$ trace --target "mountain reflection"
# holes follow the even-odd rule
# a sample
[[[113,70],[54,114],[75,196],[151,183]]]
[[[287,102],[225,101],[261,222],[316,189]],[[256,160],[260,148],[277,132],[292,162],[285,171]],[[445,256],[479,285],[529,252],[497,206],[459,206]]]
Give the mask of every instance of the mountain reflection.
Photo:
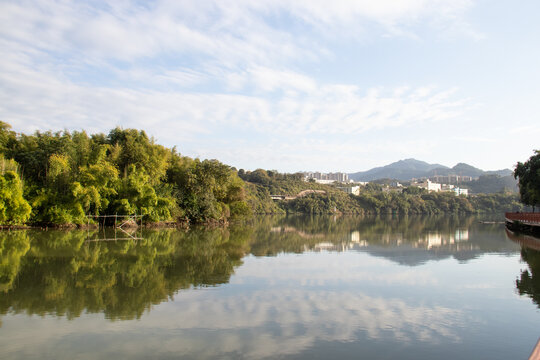
[[[107,235],[97,231],[21,231],[0,233],[0,313],[52,314],[72,319],[84,313],[104,313],[108,319],[138,319],[154,305],[171,299],[179,290],[195,287],[214,286],[227,283],[246,254],[257,256],[274,256],[281,253],[301,253],[307,251],[361,251],[405,265],[418,265],[430,260],[438,260],[452,256],[460,260],[467,260],[486,252],[517,252],[520,246],[506,240],[500,225],[479,224],[474,218],[444,217],[413,217],[369,219],[356,217],[312,217],[291,216],[287,217],[263,217],[225,229],[198,229],[186,232],[169,229],[163,230],[144,230],[142,240],[96,241]],[[521,255],[531,265],[531,274],[523,274],[517,285],[521,292],[538,295],[538,253]]]

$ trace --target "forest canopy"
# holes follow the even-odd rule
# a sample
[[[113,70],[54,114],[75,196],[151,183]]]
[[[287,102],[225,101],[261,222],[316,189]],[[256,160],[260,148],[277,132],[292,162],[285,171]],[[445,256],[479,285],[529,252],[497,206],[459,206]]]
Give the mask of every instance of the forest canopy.
[[[15,134],[7,123],[0,123],[0,153],[2,164],[0,203],[0,221],[4,224],[19,224],[27,222],[42,224],[83,224],[87,222],[87,215],[122,214],[141,214],[149,222],[187,220],[195,222],[223,221],[232,216],[248,213],[242,181],[234,169],[215,160],[200,160],[182,156],[173,149],[163,147],[141,130],[115,128],[107,134],[88,135],[85,131],[36,132],[32,135]]]

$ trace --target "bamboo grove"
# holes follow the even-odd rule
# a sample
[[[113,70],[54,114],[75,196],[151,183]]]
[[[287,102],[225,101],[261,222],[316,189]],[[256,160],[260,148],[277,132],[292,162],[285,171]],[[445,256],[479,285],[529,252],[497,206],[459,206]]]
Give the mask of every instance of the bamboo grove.
[[[0,123],[0,161],[2,168],[0,179],[0,224],[86,224],[88,214],[142,214],[150,222],[186,219],[194,222],[223,221],[231,216],[249,213],[249,209],[244,199],[244,183],[232,168],[215,160],[200,160],[182,156],[174,149],[168,149],[158,144],[143,131],[115,128],[107,134],[88,135],[85,131],[77,132],[37,132],[33,135],[15,134],[6,123]]]

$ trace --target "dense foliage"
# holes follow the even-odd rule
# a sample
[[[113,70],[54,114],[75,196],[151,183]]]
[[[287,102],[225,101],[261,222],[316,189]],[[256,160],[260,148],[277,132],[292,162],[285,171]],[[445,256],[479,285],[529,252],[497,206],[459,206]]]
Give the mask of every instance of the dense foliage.
[[[0,176],[0,224],[20,224],[25,222],[60,225],[87,223],[87,215],[139,214],[144,216],[146,221],[153,222],[175,220],[182,218],[193,222],[226,221],[230,216],[248,214],[250,209],[245,201],[244,183],[237,175],[235,170],[215,160],[200,160],[182,156],[173,149],[168,149],[158,144],[143,131],[115,128],[108,135],[100,134],[89,135],[85,132],[37,132],[33,135],[17,134],[11,131],[9,125],[0,122],[0,154],[3,166]]]
[[[518,162],[514,172],[514,177],[519,180],[519,190],[521,201],[525,204],[535,207],[540,206],[540,150],[536,150],[534,155],[529,158],[525,163]]]

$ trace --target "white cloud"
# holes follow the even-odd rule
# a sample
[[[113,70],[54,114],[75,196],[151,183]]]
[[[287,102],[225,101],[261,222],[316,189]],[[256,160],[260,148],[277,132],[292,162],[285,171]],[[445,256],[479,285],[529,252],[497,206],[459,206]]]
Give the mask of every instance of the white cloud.
[[[255,94],[249,95],[210,93],[192,93],[176,91],[142,90],[89,86],[74,83],[41,70],[35,71],[23,66],[8,66],[0,75],[2,86],[0,93],[3,105],[0,115],[20,130],[27,131],[29,125],[47,121],[47,126],[57,128],[80,128],[92,123],[97,130],[104,131],[116,124],[128,127],[145,127],[160,138],[161,127],[174,125],[178,131],[213,131],[209,126],[236,127],[246,127],[255,132],[278,135],[317,134],[359,134],[370,130],[450,119],[458,114],[464,102],[451,99],[448,91],[433,92],[422,89],[397,94],[393,89],[364,93],[356,86],[334,84],[330,85],[318,84],[314,79],[288,71],[283,72],[265,68],[248,72],[243,82],[251,82],[261,91],[274,91],[279,89],[282,94],[271,99]],[[204,77],[194,72],[167,72],[157,77],[166,81],[197,82]],[[149,76],[135,74],[134,78]]]
[[[328,35],[344,35],[336,27],[348,28],[352,37],[356,36],[354,29],[365,26],[371,22],[379,24],[388,30],[393,30],[423,21],[437,19],[439,23],[450,23],[463,22],[461,14],[472,6],[471,0],[442,0],[434,1],[420,0],[354,1],[340,0],[332,2],[312,1],[198,1],[156,1],[145,6],[129,1],[99,6],[75,2],[23,1],[2,3],[2,32],[5,37],[34,48],[59,52],[70,52],[78,50],[81,57],[117,58],[129,61],[135,58],[146,58],[174,52],[183,53],[196,52],[215,58],[222,62],[243,63],[247,61],[262,63],[274,62],[282,58],[291,59],[298,56],[309,57],[320,55],[324,48],[318,39],[309,35],[298,36],[290,32],[296,26],[316,28]],[[279,16],[287,13],[292,17],[290,27],[275,25],[268,21],[268,16]]]
[[[264,91],[270,91],[281,90],[293,95],[297,90],[305,93],[310,93],[316,90],[317,86],[315,80],[307,76],[291,71],[279,71],[274,69],[263,67],[248,68],[249,79],[253,82],[257,89]]]
[[[363,88],[354,84],[317,79],[314,70],[303,71],[304,64],[317,64],[336,55],[329,47],[347,28],[354,42],[368,28],[373,36],[415,32],[418,25],[430,24],[436,18],[438,26],[464,22],[462,14],[473,5],[470,1],[341,1],[329,3],[324,1],[164,1],[144,3],[126,1],[103,4],[65,1],[4,1],[0,6],[0,118],[12,124],[16,130],[28,132],[36,130],[85,129],[91,132],[106,131],[117,125],[145,129],[166,145],[186,146],[191,154],[198,153],[221,159],[222,151],[233,153],[230,149],[216,148],[216,139],[223,137],[237,144],[247,137],[246,146],[252,149],[261,146],[261,153],[253,154],[241,150],[236,159],[241,163],[252,155],[261,157],[272,147],[272,158],[305,159],[308,152],[293,155],[290,143],[293,138],[293,149],[303,146],[312,152],[317,141],[308,137],[328,136],[323,145],[335,149],[352,148],[350,137],[374,131],[452,119],[462,112],[464,102],[456,96],[454,89],[400,87]],[[331,151],[330,159],[340,155],[335,151]]]

